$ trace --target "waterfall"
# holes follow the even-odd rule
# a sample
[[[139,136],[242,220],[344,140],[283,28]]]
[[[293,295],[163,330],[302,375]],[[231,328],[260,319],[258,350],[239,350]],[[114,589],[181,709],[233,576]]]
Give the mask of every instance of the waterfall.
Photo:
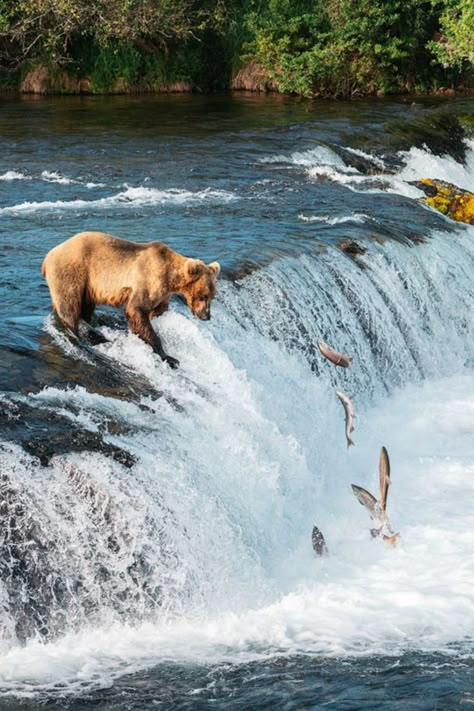
[[[334,482],[349,465],[343,434],[343,412],[333,393],[336,387],[351,395],[361,419],[400,387],[460,374],[473,362],[474,248],[472,228],[459,227],[455,232],[429,234],[424,243],[411,248],[393,241],[372,244],[366,254],[354,259],[330,247],[278,260],[235,283],[223,280],[211,323],[204,327],[182,310],[167,313],[157,324],[170,351],[182,360],[179,372],[170,371],[139,339],[122,330],[104,329],[111,342],[99,347],[104,355],[133,369],[167,394],[166,398],[143,397],[141,403],[119,400],[88,392],[80,386],[66,391],[49,387],[34,395],[9,394],[10,401],[57,413],[130,453],[136,464],[127,467],[99,452],[60,454],[46,466],[11,441],[1,445],[1,636],[3,649],[35,637],[51,640],[89,625],[161,621],[226,609],[237,611],[268,603],[289,584],[284,568],[308,536],[315,516],[324,517],[329,495],[338,497]],[[317,345],[321,339],[354,357],[352,369],[336,369],[321,357]],[[361,423],[353,434],[357,449],[363,447]],[[356,471],[364,465],[355,455]]]

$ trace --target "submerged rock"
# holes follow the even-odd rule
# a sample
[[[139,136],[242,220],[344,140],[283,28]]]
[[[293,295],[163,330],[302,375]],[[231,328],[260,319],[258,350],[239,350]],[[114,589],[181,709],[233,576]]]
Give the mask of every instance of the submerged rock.
[[[470,224],[474,224],[474,193],[462,189],[450,183],[434,179],[424,178],[414,184],[428,196],[421,201],[452,219]]]
[[[367,251],[367,249],[354,240],[347,238],[345,238],[340,241],[339,245],[340,249],[353,258],[364,255]]]

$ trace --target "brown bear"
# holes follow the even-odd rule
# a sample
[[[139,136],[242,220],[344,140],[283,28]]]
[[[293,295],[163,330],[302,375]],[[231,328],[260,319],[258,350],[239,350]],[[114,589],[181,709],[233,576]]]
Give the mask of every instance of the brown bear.
[[[105,304],[119,307],[125,304],[125,313],[130,330],[151,346],[155,352],[173,368],[179,366],[179,361],[165,353],[160,338],[150,325],[151,319],[160,315],[168,309],[170,299],[173,294],[182,294],[193,314],[202,320],[210,320],[210,306],[216,292],[216,278],[220,268],[218,261],[207,265],[202,261],[185,257],[174,251],[161,242],[135,243],[100,232],[83,232],[72,237],[54,248],[47,254],[42,266],[42,272],[46,279],[50,290],[53,308],[65,325],[77,336],[80,317],[89,324],[96,305]]]

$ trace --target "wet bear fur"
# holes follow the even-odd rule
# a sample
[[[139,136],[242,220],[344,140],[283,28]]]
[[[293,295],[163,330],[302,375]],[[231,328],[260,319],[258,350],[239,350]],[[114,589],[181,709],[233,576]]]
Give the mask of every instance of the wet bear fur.
[[[203,320],[210,319],[210,306],[216,292],[216,278],[220,269],[219,262],[214,262],[207,265],[202,261],[185,257],[160,242],[136,243],[99,232],[84,232],[74,236],[52,249],[47,255],[42,266],[42,272],[49,286],[54,311],[66,326],[77,336],[80,318],[90,323],[96,305],[103,304],[119,307],[124,306],[129,329],[151,346],[156,353],[173,367],[178,366],[178,361],[165,353],[159,337],[152,327],[149,321],[167,311],[172,294],[182,294],[194,315]]]

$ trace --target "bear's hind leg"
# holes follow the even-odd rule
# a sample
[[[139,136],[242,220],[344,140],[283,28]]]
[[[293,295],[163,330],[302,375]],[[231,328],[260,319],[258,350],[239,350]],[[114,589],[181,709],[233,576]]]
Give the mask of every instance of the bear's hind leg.
[[[97,345],[108,342],[107,338],[94,328],[90,324],[95,308],[95,303],[85,295],[82,300],[81,309],[81,317],[88,325],[88,338],[92,346],[93,345]]]
[[[80,316],[80,307],[79,303],[75,304],[72,301],[68,303],[54,304],[54,308],[58,317],[69,330],[76,336],[78,335],[78,327]]]

